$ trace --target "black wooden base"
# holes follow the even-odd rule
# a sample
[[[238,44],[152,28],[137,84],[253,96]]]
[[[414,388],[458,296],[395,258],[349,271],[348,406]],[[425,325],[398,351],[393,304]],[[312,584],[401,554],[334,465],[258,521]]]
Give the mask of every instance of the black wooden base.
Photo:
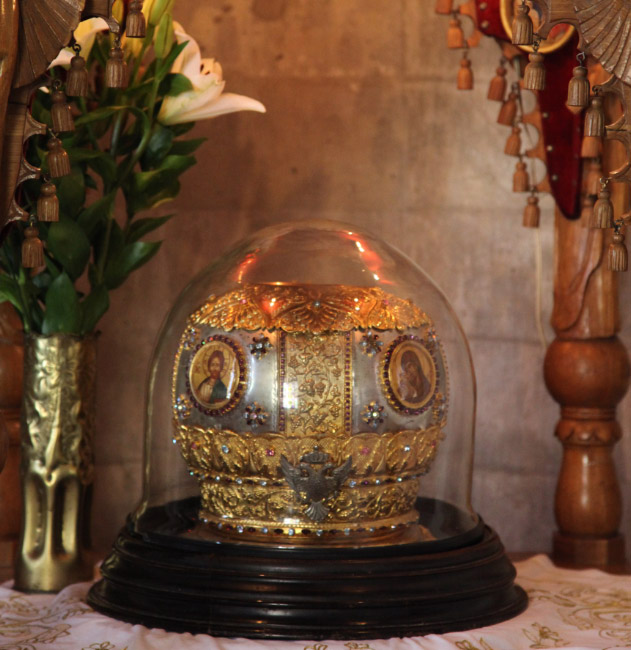
[[[454,548],[453,541],[356,548],[285,548],[239,543],[181,543],[166,536],[138,535],[129,524],[120,534],[113,551],[102,567],[104,579],[92,587],[87,602],[98,611],[122,620],[170,630],[225,636],[273,639],[363,639],[421,635],[475,628],[496,623],[520,614],[528,604],[525,592],[514,584],[515,572],[497,535],[482,523],[460,538],[461,545]]]

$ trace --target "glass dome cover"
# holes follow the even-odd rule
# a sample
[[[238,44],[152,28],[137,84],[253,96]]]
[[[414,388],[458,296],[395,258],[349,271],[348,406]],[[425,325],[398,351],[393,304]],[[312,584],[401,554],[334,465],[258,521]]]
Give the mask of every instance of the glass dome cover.
[[[260,231],[203,271],[180,296],[163,327],[152,365],[148,404],[144,498],[133,519],[137,531],[211,542],[222,541],[280,545],[382,545],[443,540],[468,532],[479,522],[470,505],[475,393],[472,365],[465,337],[446,299],[424,272],[390,246],[352,226],[324,220],[277,225]]]

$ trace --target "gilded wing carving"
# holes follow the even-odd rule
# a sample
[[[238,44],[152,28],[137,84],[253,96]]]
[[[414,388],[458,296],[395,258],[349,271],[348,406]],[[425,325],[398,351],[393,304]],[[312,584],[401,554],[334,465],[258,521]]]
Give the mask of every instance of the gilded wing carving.
[[[70,40],[73,32],[80,22],[85,0],[20,0],[20,22],[18,36],[18,57],[12,86],[17,88],[27,85],[44,73],[50,63]]]
[[[631,2],[627,0],[574,0],[573,4],[576,14],[576,19],[586,47],[593,56],[600,62],[604,69],[613,74],[627,84],[631,84]]]

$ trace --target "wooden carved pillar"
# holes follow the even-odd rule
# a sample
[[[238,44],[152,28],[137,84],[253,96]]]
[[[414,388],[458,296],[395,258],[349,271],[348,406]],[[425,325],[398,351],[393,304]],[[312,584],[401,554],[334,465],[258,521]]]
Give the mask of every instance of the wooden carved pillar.
[[[556,337],[547,352],[544,369],[547,388],[561,407],[561,417],[555,432],[564,448],[555,501],[555,514],[558,527],[553,540],[553,559],[562,564],[612,568],[625,563],[625,543],[619,531],[622,514],[622,500],[613,457],[615,446],[622,434],[616,415],[616,408],[628,388],[630,371],[628,355],[617,335],[619,328],[617,277],[606,268],[606,251],[611,238],[611,230],[592,229],[580,220],[571,222],[557,212],[555,222],[555,301],[552,322]],[[612,183],[611,187],[616,214],[620,215],[629,209],[628,185]],[[606,143],[602,167],[608,171],[619,166],[621,153]]]

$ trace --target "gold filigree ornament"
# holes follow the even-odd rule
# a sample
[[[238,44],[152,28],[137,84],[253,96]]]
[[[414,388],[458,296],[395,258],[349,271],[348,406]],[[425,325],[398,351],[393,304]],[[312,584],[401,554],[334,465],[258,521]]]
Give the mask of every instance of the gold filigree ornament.
[[[335,543],[382,540],[405,531],[420,516],[415,508],[421,476],[429,470],[444,434],[448,401],[447,364],[431,320],[417,305],[373,287],[269,285],[249,285],[209,299],[187,319],[175,360],[172,385],[173,439],[185,460],[189,473],[198,479],[201,497],[199,518],[226,535],[248,533],[250,539],[279,535],[292,537],[292,542],[313,543],[318,537],[337,535]],[[379,398],[379,390],[384,391],[388,401]],[[253,422],[252,412],[264,414]]]
[[[176,419],[174,439],[177,443],[189,469],[199,481],[202,498],[200,518],[223,529],[267,534],[275,532],[292,535],[290,531],[320,534],[334,532],[374,534],[377,529],[388,530],[417,521],[418,513],[413,509],[419,487],[419,478],[429,470],[444,434],[440,426],[434,425],[426,429],[381,433],[365,432],[347,436],[341,441],[339,436],[319,437],[288,437],[279,433],[255,433],[189,426]],[[344,467],[352,458],[348,472],[336,498],[324,498],[324,505],[329,512],[325,520],[317,521],[307,515],[310,503],[301,501],[283,473],[283,457],[292,467],[297,467],[316,448],[327,455],[332,467]]]
[[[320,334],[326,331],[348,331],[360,328],[364,329],[401,330],[420,327],[429,324],[429,318],[410,301],[386,293],[378,288],[349,287],[337,285],[249,285],[221,296],[211,298],[190,317],[191,325],[207,325],[229,331],[236,329],[252,330],[276,328],[289,333],[306,332],[313,334]]]

